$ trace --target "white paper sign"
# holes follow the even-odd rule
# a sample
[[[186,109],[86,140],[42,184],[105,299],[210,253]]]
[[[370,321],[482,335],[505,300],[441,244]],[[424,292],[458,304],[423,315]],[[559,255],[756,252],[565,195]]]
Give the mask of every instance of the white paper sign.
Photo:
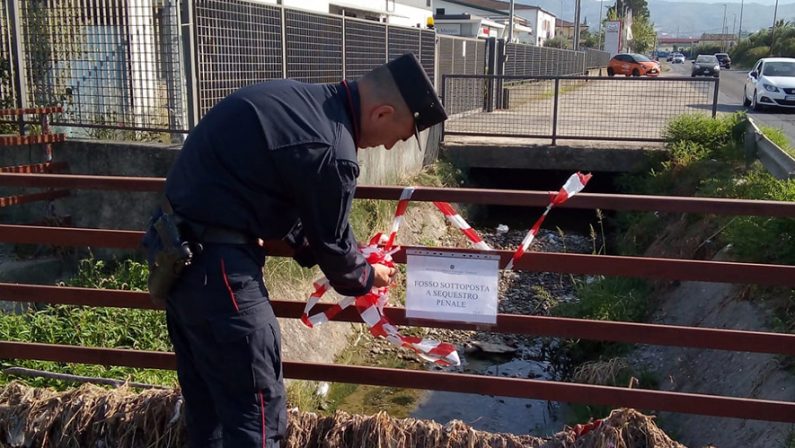
[[[408,249],[407,254],[407,274],[406,317],[414,318],[492,324],[496,324],[498,285],[498,255],[492,255],[468,253],[455,253],[416,249]]]

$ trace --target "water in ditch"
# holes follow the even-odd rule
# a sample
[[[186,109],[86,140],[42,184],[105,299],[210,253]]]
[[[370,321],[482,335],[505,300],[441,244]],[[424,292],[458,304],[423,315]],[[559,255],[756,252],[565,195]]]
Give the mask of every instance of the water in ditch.
[[[412,417],[432,420],[445,424],[453,420],[460,420],[478,430],[497,433],[530,434],[537,436],[551,435],[562,430],[567,414],[566,406],[544,400],[535,400],[475,394],[470,394],[436,391],[427,392],[411,415]],[[520,359],[520,357],[503,362],[497,362],[490,360],[466,359],[464,362],[468,372],[491,376],[546,380],[553,379],[549,371],[549,363],[542,360]]]

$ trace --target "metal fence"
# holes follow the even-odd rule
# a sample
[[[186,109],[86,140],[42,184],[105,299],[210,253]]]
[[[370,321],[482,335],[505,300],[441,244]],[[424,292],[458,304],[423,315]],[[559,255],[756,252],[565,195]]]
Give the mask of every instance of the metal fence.
[[[0,107],[39,107],[61,105],[65,112],[54,118],[54,124],[67,126],[69,135],[114,138],[114,134],[102,131],[116,129],[184,133],[218,101],[240,87],[264,80],[287,77],[310,82],[334,82],[344,78],[356,80],[374,67],[407,52],[414,52],[438,88],[440,75],[460,74],[479,75],[487,74],[486,44],[483,40],[439,36],[432,30],[413,28],[292,9],[245,0],[0,0]],[[599,59],[587,53],[510,44],[506,72],[515,75],[563,75],[577,73]],[[462,105],[474,106],[471,96],[461,98]],[[486,89],[482,81],[477,90]],[[94,133],[84,129],[100,128]]]
[[[561,76],[580,75],[584,74],[586,67],[586,58],[584,52],[533,46],[525,44],[508,43],[505,50],[506,55],[504,75],[511,76]]]
[[[795,423],[795,402],[707,395],[708,391],[670,392],[519,378],[471,375],[459,372],[425,372],[416,370],[306,363],[284,360],[285,378],[485,394],[636,408],[747,419]],[[658,345],[795,356],[795,334],[716,328],[705,328],[626,322],[590,320],[500,313],[492,331],[509,334]],[[795,266],[717,261],[535,252],[522,257],[513,265],[515,270],[578,275],[616,276],[660,280],[715,282],[795,287]],[[562,206],[578,209],[591,209],[795,218],[795,203],[783,201],[754,201],[716,198],[682,198],[579,193],[576,199]],[[62,362],[164,369],[176,367],[173,353],[0,340],[0,359],[33,359]],[[0,297],[7,301],[83,306],[157,309],[145,292],[76,288],[0,282]],[[1,243],[137,249],[143,233],[139,231],[0,224]],[[164,179],[102,176],[21,174],[0,173],[0,186],[136,192],[161,192]],[[428,188],[418,187],[411,199],[419,201],[449,201],[543,208],[549,201],[549,191],[523,191]],[[479,329],[476,324],[427,320],[419,323],[406,318],[402,307],[384,307],[384,313],[394,325],[421,325],[458,331]],[[356,199],[398,200],[405,189],[398,186],[363,186],[356,189]],[[299,319],[305,309],[302,302],[272,300],[277,317]],[[292,256],[288,246],[270,241],[266,245],[269,256]],[[336,317],[342,322],[362,322],[351,306]],[[497,250],[486,252],[500,257],[500,266],[505,266],[513,256],[512,250]],[[405,264],[408,246],[393,255],[396,262]],[[433,247],[434,252],[459,252],[467,249]],[[318,304],[321,313],[330,310],[334,304]]]
[[[586,59],[586,68],[590,69],[606,67],[611,57],[610,53],[604,51],[592,49],[585,49]]]
[[[15,81],[15,104],[22,107],[61,105],[65,111],[56,120],[59,124],[106,126],[123,129],[183,129],[185,112],[183,102],[182,69],[180,64],[178,10],[175,0],[146,1],[124,0],[37,0],[33,1],[6,1],[3,6],[10,12],[3,23],[3,35],[11,36],[9,45],[14,59],[8,60],[20,76]]]
[[[444,135],[464,135],[497,136],[551,139],[554,145],[558,139],[580,140],[645,141],[663,141],[662,131],[669,120],[683,113],[710,112],[715,116],[717,107],[718,80],[713,78],[621,78],[599,77],[546,77],[447,75],[442,79],[442,94],[446,109],[451,117],[444,125]]]
[[[268,79],[280,78],[284,76],[281,12],[278,8],[245,2],[230,2],[226,0],[206,0],[197,3],[194,13],[196,39],[195,44],[196,51],[195,56],[198,95],[196,103],[201,115],[205,113],[220,100],[239,87]]]

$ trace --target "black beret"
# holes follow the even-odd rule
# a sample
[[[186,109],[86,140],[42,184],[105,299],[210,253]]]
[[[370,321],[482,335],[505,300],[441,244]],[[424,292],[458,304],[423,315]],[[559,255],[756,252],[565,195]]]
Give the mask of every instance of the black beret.
[[[416,132],[422,131],[447,119],[447,115],[441,102],[434,89],[433,85],[414,53],[407,53],[389,62],[387,66],[404,100],[415,118]]]

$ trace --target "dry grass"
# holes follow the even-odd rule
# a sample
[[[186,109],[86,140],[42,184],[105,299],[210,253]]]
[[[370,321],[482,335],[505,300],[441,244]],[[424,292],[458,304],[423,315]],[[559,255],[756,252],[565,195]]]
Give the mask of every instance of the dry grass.
[[[582,364],[576,368],[572,378],[574,382],[599,385],[617,385],[619,379],[627,373],[631,371],[630,367],[626,360],[622,358],[614,358],[607,361],[595,361]]]
[[[46,389],[31,388],[17,382],[9,384],[0,394],[0,447],[55,447],[64,448],[91,447],[128,447],[132,448],[181,447],[187,445],[181,398],[178,390],[150,390],[138,393],[129,388],[107,389],[88,384],[67,392],[56,392]],[[445,425],[430,421],[409,418],[395,419],[382,412],[371,416],[350,415],[340,411],[332,416],[322,416],[293,409],[289,416],[288,438],[282,445],[288,448],[403,448],[469,448],[482,447],[519,448],[685,448],[669,438],[654,423],[653,418],[630,409],[615,409],[600,427],[578,438],[568,429],[549,438],[541,438],[525,435],[495,434],[477,430],[459,421],[453,421]]]

